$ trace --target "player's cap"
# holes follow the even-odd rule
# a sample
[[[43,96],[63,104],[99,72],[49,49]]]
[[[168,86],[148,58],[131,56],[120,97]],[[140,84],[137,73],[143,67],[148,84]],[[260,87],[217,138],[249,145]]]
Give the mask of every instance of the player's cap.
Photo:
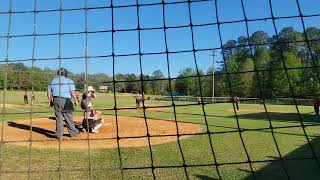
[[[93,87],[92,86],[88,86],[87,88],[87,92],[94,91],[95,91]]]

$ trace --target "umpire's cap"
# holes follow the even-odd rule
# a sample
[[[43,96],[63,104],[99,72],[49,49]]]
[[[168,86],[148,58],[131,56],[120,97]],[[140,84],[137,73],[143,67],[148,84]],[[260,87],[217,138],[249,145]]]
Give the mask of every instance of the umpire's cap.
[[[66,69],[62,67],[58,69],[57,74],[58,75],[68,77],[68,73],[67,69]]]

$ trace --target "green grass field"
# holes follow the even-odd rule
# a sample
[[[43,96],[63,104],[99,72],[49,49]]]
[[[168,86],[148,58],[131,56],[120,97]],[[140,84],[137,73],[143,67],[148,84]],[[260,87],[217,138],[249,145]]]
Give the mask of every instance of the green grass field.
[[[254,173],[252,173],[238,130],[238,126],[232,104],[208,104],[204,106],[206,122],[201,105],[181,106],[176,107],[176,121],[197,123],[203,126],[203,132],[207,132],[207,127],[211,134],[212,145],[218,166],[210,166],[215,162],[210,145],[208,134],[198,135],[180,140],[183,157],[180,152],[178,142],[173,142],[151,146],[152,157],[149,147],[120,148],[121,162],[117,148],[107,149],[91,149],[89,158],[89,150],[72,150],[61,148],[61,152],[57,149],[38,149],[14,145],[8,141],[1,144],[1,177],[6,180],[15,178],[24,179],[30,178],[35,179],[88,179],[89,175],[93,179],[121,179],[123,174],[123,179],[153,179],[153,172],[157,179],[186,179],[185,173],[191,179],[219,179],[218,171],[223,179],[272,179],[286,179],[285,171],[283,170],[271,131],[269,121],[262,105],[256,104],[240,104],[240,113],[237,114],[239,127],[244,130],[241,134],[253,168]],[[319,166],[313,156],[310,146],[311,145],[316,155],[320,157],[320,126],[311,126],[320,123],[315,119],[312,106],[298,106],[301,117],[297,113],[295,106],[283,105],[267,105],[274,133],[281,155],[284,160],[284,166],[289,175],[290,179],[315,179],[320,176]],[[2,119],[3,123],[10,121],[27,120],[31,118],[47,117],[45,115],[53,115],[52,109],[47,107],[46,94],[42,92],[36,93],[36,100],[31,112],[35,113],[30,115],[31,108],[22,106],[11,108],[12,104],[19,105],[23,104],[22,92],[13,92],[7,91],[5,95],[6,108],[2,110]],[[168,120],[175,120],[173,109],[169,107],[168,111],[146,111],[146,118]],[[94,103],[97,108],[113,108],[115,104],[113,95],[100,94]],[[117,107],[135,107],[135,98],[120,96],[117,99]],[[119,110],[118,116],[128,116],[143,117],[143,113],[139,111],[123,111]],[[146,101],[146,106],[169,105],[172,102]],[[300,117],[305,125],[309,125],[305,129],[311,144],[309,145],[300,124]],[[104,115],[115,115],[114,110],[103,110]],[[81,110],[77,106],[75,116],[81,116]],[[0,96],[1,104],[3,101],[3,91]],[[152,166],[152,161],[155,169],[143,168]],[[189,167],[185,169],[181,166],[185,163]],[[186,102],[174,102],[179,105]],[[169,165],[171,168],[162,168]],[[120,169],[121,164],[124,170]]]

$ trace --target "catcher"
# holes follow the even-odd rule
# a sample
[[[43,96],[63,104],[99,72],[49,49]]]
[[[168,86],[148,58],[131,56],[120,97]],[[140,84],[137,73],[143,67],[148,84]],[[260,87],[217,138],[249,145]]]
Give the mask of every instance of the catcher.
[[[88,131],[91,133],[98,133],[103,124],[104,120],[100,117],[101,113],[100,111],[96,111],[93,106],[92,101],[93,98],[95,98],[95,92],[92,86],[88,86],[88,90],[82,96],[81,107],[84,111],[84,117],[82,123],[82,124],[83,129],[81,130],[85,132]]]

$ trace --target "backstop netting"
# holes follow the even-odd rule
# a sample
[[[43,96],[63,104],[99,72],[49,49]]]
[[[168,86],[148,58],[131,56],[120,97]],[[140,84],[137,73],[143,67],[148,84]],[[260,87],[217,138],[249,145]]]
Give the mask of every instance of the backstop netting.
[[[261,0],[257,2],[253,0],[80,0],[73,1],[61,0],[52,1],[38,0],[2,0],[0,6],[0,22],[1,118],[0,173],[2,179],[20,178],[25,179],[225,179],[315,179],[319,176],[319,93],[320,81],[319,74],[320,46],[320,3],[316,1],[296,0]],[[47,90],[52,78],[57,75],[57,69],[62,67],[68,69],[80,99],[83,92],[91,85],[99,95],[93,100],[96,111],[101,111],[105,122],[99,133],[83,132],[75,138],[69,137],[66,129],[62,140],[55,138],[55,117],[53,108],[47,103]],[[80,131],[83,112],[79,106],[74,106],[73,117]],[[136,103],[136,98],[141,98],[141,104]]]

